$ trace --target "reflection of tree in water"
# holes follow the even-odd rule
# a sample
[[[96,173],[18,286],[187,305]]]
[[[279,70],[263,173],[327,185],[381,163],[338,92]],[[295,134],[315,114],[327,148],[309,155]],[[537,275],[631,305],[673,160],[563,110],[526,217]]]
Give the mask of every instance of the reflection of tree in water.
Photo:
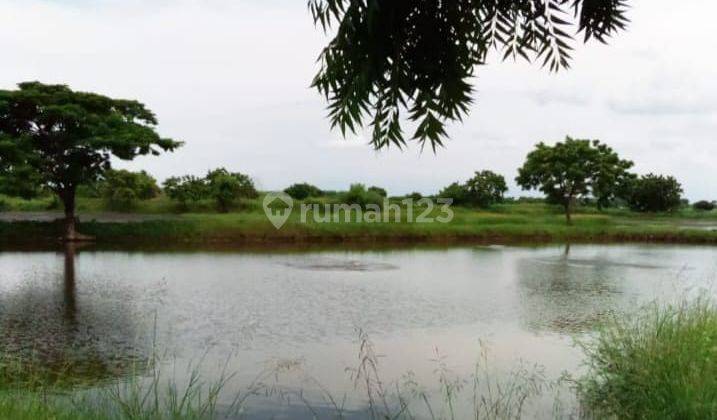
[[[113,299],[110,304],[94,295],[83,294],[78,288],[75,270],[76,251],[74,245],[70,244],[65,247],[64,258],[64,269],[60,275],[41,276],[33,279],[23,279],[21,287],[0,294],[0,327],[3,331],[0,340],[0,384],[33,386],[91,384],[111,380],[134,373],[146,365],[146,346],[144,338],[139,335],[142,330],[133,318],[133,312],[128,299]]]
[[[524,323],[530,328],[539,331],[549,331],[565,333],[588,331],[607,314],[625,309],[629,303],[629,296],[623,293],[620,283],[620,271],[626,268],[597,261],[578,260],[570,258],[570,248],[568,244],[563,253],[553,258],[536,259],[526,258],[518,262],[518,282]]]

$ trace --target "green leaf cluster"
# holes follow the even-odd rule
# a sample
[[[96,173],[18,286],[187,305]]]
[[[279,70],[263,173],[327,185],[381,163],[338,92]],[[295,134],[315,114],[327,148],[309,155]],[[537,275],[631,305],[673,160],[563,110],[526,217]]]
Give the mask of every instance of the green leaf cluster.
[[[415,123],[416,127],[411,139],[418,141],[423,148],[427,142],[435,150],[446,138],[446,123],[463,120],[474,98],[471,78],[476,76],[477,68],[487,62],[490,53],[494,52],[504,59],[519,57],[529,61],[536,61],[554,71],[569,67],[574,33],[583,33],[585,42],[593,38],[603,42],[627,25],[627,0],[459,0],[447,1],[425,0],[309,0],[308,5],[316,24],[336,33],[319,57],[320,69],[312,84],[326,99],[332,127],[338,127],[344,135],[349,131],[355,132],[367,122],[372,128],[372,145],[378,149],[394,145],[400,148],[407,144],[401,122],[406,119]]]

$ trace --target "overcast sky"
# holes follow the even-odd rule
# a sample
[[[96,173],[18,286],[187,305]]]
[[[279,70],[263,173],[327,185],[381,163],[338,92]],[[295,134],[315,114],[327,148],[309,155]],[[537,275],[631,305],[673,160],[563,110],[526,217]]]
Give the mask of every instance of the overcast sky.
[[[554,142],[568,136],[600,139],[636,163],[635,171],[671,174],[679,178],[689,199],[717,199],[717,40],[712,31],[717,3],[706,0],[631,0],[630,28],[606,46],[596,43],[579,46],[572,69],[556,75],[527,64],[495,61],[477,70],[475,104],[465,123],[450,128],[451,139],[435,155],[414,145],[406,150],[373,151],[365,137],[355,136],[344,141],[338,133],[330,131],[322,98],[307,86],[317,69],[315,60],[326,38],[314,27],[303,0],[0,0],[0,88],[10,89],[19,81],[37,80],[47,83],[65,83],[76,89],[143,101],[158,115],[160,133],[187,142],[183,148],[170,155],[143,158],[116,166],[146,170],[161,180],[172,175],[205,173],[208,169],[222,166],[252,175],[261,189],[281,189],[294,182],[306,181],[327,189],[341,189],[353,182],[381,185],[394,195],[416,191],[430,194],[453,181],[468,179],[474,170],[490,169],[505,175],[511,186],[510,195],[522,194],[512,181],[527,152],[539,141]]]

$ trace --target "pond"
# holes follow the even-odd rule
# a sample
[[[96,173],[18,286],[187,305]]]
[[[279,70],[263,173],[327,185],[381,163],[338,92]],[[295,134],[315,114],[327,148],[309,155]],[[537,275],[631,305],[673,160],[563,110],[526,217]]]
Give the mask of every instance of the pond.
[[[533,247],[480,246],[440,249],[318,251],[310,252],[128,252],[84,250],[73,253],[51,252],[0,252],[0,348],[4,353],[32,355],[31,359],[45,368],[61,367],[65,373],[99,385],[125,379],[133,374],[132,364],[159,354],[160,360],[179,381],[186,380],[192,366],[198,366],[209,383],[223,371],[236,372],[230,388],[250,389],[258,376],[271,383],[255,398],[246,399],[246,412],[250,417],[311,418],[311,410],[331,410],[327,391],[344,405],[347,413],[361,413],[367,398],[352,379],[359,364],[360,339],[369,339],[376,351],[377,369],[384,384],[417,383],[431,399],[440,398],[440,377],[470,378],[483,355],[499,378],[519,364],[534,366],[547,378],[558,378],[562,372],[581,373],[582,351],[575,342],[588,339],[598,324],[612,314],[628,312],[652,300],[672,300],[686,295],[712,294],[717,264],[717,247],[642,245],[565,245]],[[535,416],[550,417],[551,401],[543,398],[530,408]]]

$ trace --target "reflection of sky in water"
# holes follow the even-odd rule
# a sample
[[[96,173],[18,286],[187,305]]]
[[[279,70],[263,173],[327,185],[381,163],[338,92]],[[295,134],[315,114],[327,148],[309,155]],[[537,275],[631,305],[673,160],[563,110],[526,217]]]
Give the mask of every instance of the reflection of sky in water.
[[[109,365],[148,348],[147,342],[156,339],[158,348],[184,360],[199,357],[208,350],[219,358],[235,355],[228,368],[240,370],[239,382],[251,380],[271,360],[298,360],[303,370],[338,394],[351,394],[353,388],[344,369],[356,365],[356,329],[367,330],[383,357],[381,366],[387,379],[396,379],[411,369],[419,381],[435,383],[434,351],[437,346],[454,373],[469,375],[479,354],[478,339],[486,341],[497,367],[507,369],[519,359],[541,363],[551,375],[580,366],[579,351],[572,346],[572,338],[590,330],[608,314],[629,310],[655,298],[667,299],[711,289],[717,263],[717,248],[677,246],[586,246],[529,248],[481,247],[432,250],[365,252],[322,252],[294,254],[81,252],[75,260],[73,288],[66,285],[67,261],[60,253],[0,253],[0,323],[4,332],[1,344],[7,348],[42,347],[56,358],[67,357],[63,349],[76,347]],[[296,386],[307,385],[296,379]]]

